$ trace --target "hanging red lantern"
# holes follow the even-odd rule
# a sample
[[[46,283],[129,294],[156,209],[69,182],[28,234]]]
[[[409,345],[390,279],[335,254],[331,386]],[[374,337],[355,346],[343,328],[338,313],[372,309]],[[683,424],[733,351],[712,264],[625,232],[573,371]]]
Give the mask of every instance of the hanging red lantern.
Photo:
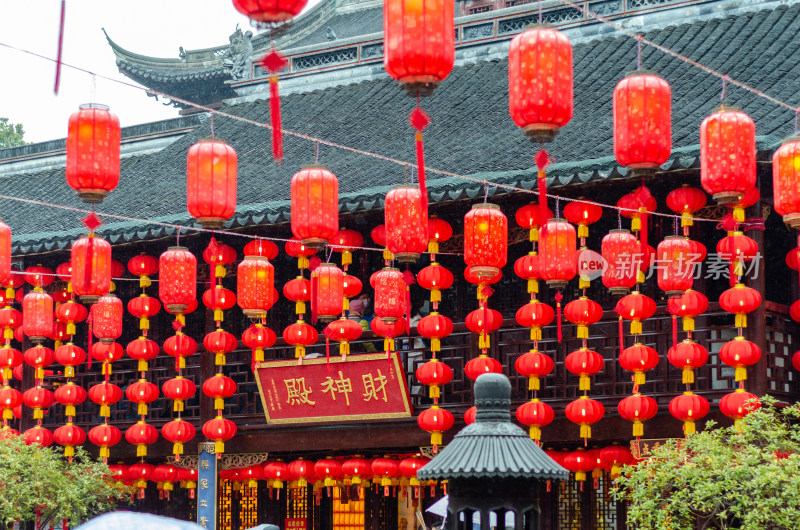
[[[508,68],[509,80],[509,111],[514,122],[533,140],[550,141],[573,117],[573,92],[572,47],[568,37],[557,29],[545,26],[535,26],[514,37],[510,43]]]
[[[386,247],[394,254],[398,261],[405,263],[414,263],[427,248],[429,239],[428,232],[428,223],[427,200],[421,193],[420,188],[415,186],[400,186],[387,193],[385,201],[385,235]]]
[[[147,446],[155,443],[158,439],[158,430],[154,427],[141,420],[135,424],[128,428],[125,433],[125,440],[132,445],[137,446],[137,457],[143,457],[147,455]]]
[[[89,441],[100,448],[99,455],[105,461],[110,455],[110,448],[120,442],[122,438],[122,432],[116,427],[105,423],[94,427],[89,431],[88,436]]]
[[[745,339],[741,336],[737,336],[736,338],[723,344],[719,353],[721,361],[727,365],[735,368],[735,381],[743,381],[747,379],[747,372],[746,367],[757,363],[761,357],[761,350],[757,345]]]
[[[570,421],[580,426],[580,437],[586,439],[591,437],[591,425],[597,422],[604,416],[605,410],[602,404],[598,401],[591,399],[587,396],[581,396],[580,398],[568,404],[565,410],[565,414]]]
[[[36,425],[22,433],[23,439],[27,445],[37,444],[43,447],[48,447],[52,445],[54,441],[54,436],[52,432],[45,428],[38,425]]]
[[[536,252],[531,251],[528,254],[521,257],[516,260],[514,266],[514,272],[520,278],[528,281],[527,290],[528,293],[538,293],[538,280],[541,279],[541,275],[539,261],[539,257]]]
[[[350,342],[356,340],[362,335],[363,329],[358,322],[343,317],[329,323],[324,331],[325,336],[335,341],[339,342],[339,354],[343,356],[349,355],[350,351]]]
[[[92,359],[102,362],[113,362],[119,360],[123,354],[123,348],[116,342],[107,343],[103,342],[97,342],[92,345],[90,352]]]
[[[300,459],[289,463],[287,468],[288,474],[296,483],[296,488],[306,488],[309,483],[313,483],[315,478],[314,471],[314,462],[308,460]]]
[[[440,0],[421,3],[415,3],[408,0],[390,0],[384,4],[384,67],[389,75],[401,83],[406,91],[413,95],[428,93],[447,77],[453,67],[455,55],[454,32],[454,3],[449,0]]]
[[[296,308],[296,314],[303,314],[306,310],[305,303],[311,300],[311,282],[299,275],[298,277],[289,281],[284,284],[283,291],[284,296],[288,299],[295,302]]]
[[[752,119],[738,108],[722,106],[702,121],[700,128],[701,169],[701,186],[720,204],[737,204],[745,191],[756,186],[756,158],[755,125]]]
[[[190,423],[179,418],[164,424],[161,430],[161,435],[167,440],[173,444],[173,453],[178,461],[179,457],[184,451],[183,445],[193,439],[196,433],[195,427]]]
[[[52,297],[40,289],[42,288],[37,286],[34,290],[26,294],[23,299],[23,321],[22,330],[25,336],[35,343],[40,343],[52,335],[53,331],[54,313],[54,305]]]
[[[232,396],[236,393],[237,385],[234,380],[220,373],[218,373],[206,380],[203,384],[203,391],[206,396],[214,399],[214,409],[220,411],[224,409],[224,399]]]
[[[643,436],[643,422],[653,418],[658,411],[658,407],[657,402],[653,398],[636,393],[636,394],[623,398],[618,405],[618,411],[621,417],[628,421],[633,422],[633,436],[638,438]]]
[[[671,314],[677,317],[682,317],[684,331],[694,331],[694,318],[703,313],[708,309],[708,300],[706,296],[699,292],[689,289],[683,293],[680,297],[673,297],[668,300],[668,309]]]
[[[760,408],[761,404],[757,396],[749,392],[747,392],[742,388],[738,388],[732,394],[727,394],[721,398],[719,405],[720,411],[727,416],[735,420],[735,425],[738,425],[744,417],[745,417],[751,412]]]
[[[481,375],[485,373],[502,373],[502,364],[497,359],[491,358],[486,355],[480,355],[477,357],[472,359],[466,363],[464,370],[465,375],[474,381]]]
[[[590,390],[590,377],[600,372],[604,366],[604,361],[602,356],[598,353],[585,347],[579,349],[568,354],[565,360],[565,366],[568,371],[573,374],[579,376],[579,391]]]
[[[453,285],[454,279],[453,274],[449,270],[434,261],[433,263],[419,271],[417,275],[417,282],[423,288],[431,291],[431,302],[437,303],[441,301],[441,291],[448,289]]]
[[[70,381],[60,386],[55,390],[54,395],[55,401],[65,406],[65,410],[64,414],[69,418],[75,415],[75,406],[83,403],[87,397],[87,391],[82,387],[74,384],[74,383]]]
[[[143,379],[139,379],[139,381],[128,386],[125,392],[129,401],[136,403],[138,404],[137,413],[142,416],[147,415],[147,405],[156,400],[159,396],[159,391],[158,386]]]
[[[43,419],[44,410],[50,407],[54,402],[54,397],[52,391],[51,391],[39,386],[38,386],[25,390],[22,395],[22,402],[26,407],[34,409],[33,416],[34,420],[39,420]]]
[[[117,403],[122,398],[122,390],[116,385],[107,382],[103,382],[90,387],[88,394],[89,398],[95,403],[101,406],[99,415],[102,417],[110,417],[110,405]]]
[[[659,361],[659,356],[656,350],[650,347],[637,342],[633,345],[623,350],[620,355],[619,360],[620,365],[623,369],[634,373],[634,383],[635,387],[646,383],[646,372],[656,367]]]
[[[539,228],[545,224],[547,220],[553,217],[553,213],[546,206],[543,210],[539,204],[533,202],[518,209],[515,213],[515,220],[519,226],[530,231],[529,241],[538,241],[539,237]]]
[[[275,344],[277,337],[274,331],[258,323],[252,325],[242,333],[242,341],[245,346],[253,350],[253,357],[255,362],[260,362],[264,360],[264,350],[271,347]]]
[[[417,419],[419,427],[427,432],[431,433],[431,445],[434,446],[434,453],[438,451],[436,448],[442,444],[442,433],[450,429],[454,424],[454,417],[448,410],[442,409],[439,406],[435,405],[430,408],[420,413]]]
[[[224,277],[226,273],[225,267],[235,262],[237,255],[236,249],[224,243],[217,242],[213,236],[203,252],[203,259],[205,263],[214,266],[213,275],[217,277]]]
[[[343,277],[343,293],[345,298],[352,298],[358,296],[361,292],[363,286],[361,280],[351,275],[345,274]],[[348,305],[348,310],[349,308],[349,302]]]
[[[173,401],[173,411],[180,412],[184,411],[184,401],[193,397],[196,392],[196,386],[194,382],[179,375],[164,382],[162,389],[164,396]]]
[[[600,460],[605,468],[609,470],[612,479],[617,478],[621,474],[623,466],[633,465],[635,460],[629,448],[621,445],[611,445],[600,450],[599,455]]]
[[[196,291],[197,261],[193,254],[185,247],[175,246],[162,253],[159,259],[159,270],[160,274],[159,287],[159,297],[166,309],[175,314],[181,314],[186,311],[193,301],[197,301]]]
[[[658,244],[656,251],[657,259],[660,264],[657,276],[658,287],[666,292],[667,297],[679,296],[692,286],[695,268],[700,263],[693,261],[691,244],[683,236],[668,236]]]
[[[102,202],[106,195],[118,185],[120,173],[120,147],[121,131],[118,118],[104,105],[91,103],[80,105],[79,111],[70,115],[66,145],[66,160],[65,172],[68,185],[78,192],[79,197],[85,202],[96,203]]]
[[[471,273],[475,274],[479,278],[488,278],[497,274],[507,261],[508,230],[506,217],[497,205],[484,203],[474,205],[464,218],[464,260]]]
[[[677,368],[683,370],[682,383],[687,384],[694,383],[694,375],[693,370],[702,367],[708,360],[709,354],[706,348],[690,339],[686,339],[668,350],[668,361]]]
[[[398,469],[400,476],[408,480],[409,485],[414,488],[414,497],[419,498],[420,481],[417,478],[417,472],[431,460],[427,458],[418,456],[413,456],[404,459],[399,462]]]
[[[5,344],[0,347],[0,366],[3,370],[3,378],[8,380],[12,378],[12,370],[23,363],[22,353],[6,344]]]
[[[705,192],[699,188],[691,187],[686,183],[680,187],[673,190],[666,196],[666,203],[669,209],[681,216],[681,227],[693,226],[693,215],[698,211],[705,207],[707,200]]]
[[[720,297],[720,306],[727,312],[735,314],[735,326],[743,328],[747,326],[747,314],[754,311],[760,307],[762,300],[761,294],[756,290],[737,282],[735,286],[723,292]]]
[[[130,299],[127,305],[128,312],[133,316],[139,319],[139,327],[141,330],[145,330],[149,329],[149,319],[155,316],[161,310],[161,305],[156,298],[141,294],[140,296]]]
[[[386,323],[382,318],[373,318],[370,324],[370,328],[374,334],[384,338],[384,351],[389,352],[394,350],[394,338],[408,331],[407,321],[403,318],[399,318],[391,323]]]
[[[669,411],[672,416],[684,423],[684,433],[687,435],[695,433],[695,421],[706,416],[710,409],[710,405],[707,399],[690,391],[686,391],[681,395],[674,398],[670,401],[669,407]]]
[[[36,368],[36,373],[35,378],[41,380],[44,376],[43,368],[52,364],[54,359],[54,351],[39,344],[26,350],[23,356],[24,363]]]
[[[453,378],[453,370],[446,364],[435,358],[417,367],[416,376],[420,383],[429,387],[429,396],[432,400],[440,398],[440,387],[451,382]]]
[[[472,406],[465,411],[464,416],[464,421],[466,425],[470,425],[475,422],[477,410],[476,406]]]
[[[163,345],[164,352],[176,359],[176,369],[179,370],[185,368],[185,358],[193,354],[197,351],[197,344],[195,340],[181,332],[177,332],[175,335],[166,339]]]
[[[554,288],[563,288],[577,273],[577,253],[576,248],[577,242],[575,228],[564,219],[549,219],[540,231],[539,254],[539,259],[541,278],[546,281],[548,285]]]
[[[238,303],[244,314],[251,318],[263,318],[274,302],[273,294],[274,284],[274,268],[266,258],[249,255],[238,265],[237,274],[237,283]]]
[[[12,235],[10,227],[1,220],[0,221],[0,286],[6,286],[10,284],[12,280],[11,263],[11,245]]]
[[[608,266],[603,272],[602,281],[612,294],[626,294],[636,285],[637,277],[637,260],[640,264],[642,260],[638,239],[630,231],[623,229],[613,229],[603,239],[601,245],[601,254]]]
[[[404,315],[406,310],[406,287],[402,273],[399,269],[387,267],[379,271],[375,276],[375,281],[373,286],[375,290],[375,314],[387,323],[390,323]]]
[[[217,330],[207,334],[204,338],[203,344],[207,351],[215,354],[215,365],[220,366],[225,365],[225,355],[233,351],[238,345],[238,341],[233,334],[218,328]]]
[[[301,240],[304,245],[310,248],[319,249],[330,239],[334,237],[338,230],[338,181],[335,175],[324,166],[318,165],[313,165],[304,167],[291,178],[291,227],[293,235]]]
[[[316,314],[318,319],[323,322],[331,322],[343,312],[343,280],[344,274],[342,270],[332,263],[321,263],[312,273],[312,290],[316,290],[316,296],[312,300],[312,313]]]
[[[122,333],[122,327],[123,305],[120,299],[112,294],[106,294],[98,299],[91,307],[92,321],[92,331],[96,338],[103,342],[112,342],[120,337]]]
[[[358,231],[347,229],[340,229],[330,242],[331,249],[335,252],[342,254],[342,266],[346,272],[347,266],[352,263],[352,252],[358,248],[362,247],[364,243],[363,237]]]
[[[147,487],[147,482],[151,477],[154,469],[153,465],[142,462],[137,462],[137,463],[130,465],[128,469],[128,478],[138,490],[138,496],[140,499],[144,497],[145,488]]]
[[[85,306],[70,300],[66,302],[58,305],[55,309],[55,316],[57,320],[66,324],[66,335],[76,335],[75,323],[82,322],[88,317],[88,311]]]
[[[295,354],[296,358],[304,358],[306,347],[315,343],[318,338],[318,332],[312,327],[301,320],[288,326],[283,332],[282,336],[287,343],[295,346]]]
[[[481,284],[490,285],[497,283],[502,279],[502,271],[499,271],[495,274],[489,277],[481,276],[476,275],[469,267],[465,267],[463,275],[467,282],[476,286]]]
[[[0,407],[3,411],[3,420],[9,420],[13,419],[13,409],[21,405],[22,401],[22,394],[17,390],[10,387],[6,384],[0,388]]]
[[[537,300],[534,300],[529,303],[524,305],[517,310],[515,317],[517,322],[522,326],[531,328],[531,340],[537,341],[542,339],[542,329],[551,323],[555,317],[555,312],[552,307]],[[502,323],[502,317],[498,320]]]
[[[793,228],[800,228],[800,191],[798,191],[798,182],[800,182],[800,137],[795,136],[785,140],[779,149],[774,153],[772,162],[773,172],[773,187],[774,205],[776,212],[783,216],[783,221]]]
[[[584,238],[588,237],[588,226],[598,221],[602,215],[602,206],[596,203],[583,200],[570,201],[564,208],[563,212],[566,220],[578,226],[577,237]]]
[[[331,457],[328,458],[317,461],[314,465],[314,471],[316,476],[323,480],[323,487],[332,487],[337,484],[337,480],[342,477],[342,465]]]
[[[252,21],[264,24],[274,24],[284,22],[299,14],[306,5],[307,0],[233,0],[234,7],[241,13],[249,17]]]
[[[519,422],[529,427],[530,438],[536,441],[541,440],[541,428],[551,424],[554,418],[554,411],[549,405],[535,398],[528,402],[523,404],[516,409],[516,417]]]
[[[72,267],[71,282],[73,292],[86,303],[93,303],[100,297],[109,292],[111,284],[111,246],[107,241],[94,235],[91,231],[88,236],[79,239],[73,243],[71,251],[71,263]]]
[[[356,485],[360,485],[365,478],[371,475],[371,464],[365,459],[357,456],[343,462],[341,466],[343,475],[350,480],[351,484]]]
[[[738,231],[721,239],[717,244],[717,252],[720,258],[728,261],[733,265],[732,275],[741,277],[744,273],[744,263],[750,262],[757,256],[759,251],[757,243],[751,238]]]
[[[66,423],[68,424],[59,427],[53,432],[53,436],[56,443],[60,445],[64,446],[64,456],[68,457],[69,461],[71,462],[74,455],[74,447],[83,444],[86,440],[86,433],[80,428],[71,423]]]
[[[137,370],[141,372],[148,370],[148,362],[158,356],[160,349],[157,343],[144,337],[141,336],[135,340],[130,342],[126,347],[126,353],[133,359],[138,361],[138,365]]]
[[[631,334],[637,335],[642,333],[642,326],[641,321],[650,318],[654,315],[656,308],[655,301],[651,298],[637,291],[625,296],[618,301],[614,309],[617,314],[623,318],[631,321]]]
[[[451,319],[436,312],[432,313],[420,319],[417,325],[417,330],[420,335],[431,340],[431,352],[439,352],[441,348],[441,339],[451,334],[453,330],[453,324]]]
[[[602,307],[598,303],[591,300],[584,296],[581,297],[566,304],[564,308],[564,315],[567,320],[577,325],[576,338],[584,339],[588,337],[588,326],[597,322],[602,318],[603,312]]]
[[[256,239],[246,244],[243,250],[243,254],[246,256],[258,256],[266,258],[269,260],[273,260],[278,256],[279,250],[278,245],[271,240],[261,239]]]
[[[157,483],[157,487],[159,491],[160,498],[163,491],[164,495],[168,501],[170,498],[170,493],[174,488],[173,483],[177,481],[178,473],[178,468],[170,464],[162,464],[155,467],[152,474],[151,480]]]
[[[68,378],[75,377],[75,366],[82,364],[86,359],[86,351],[70,342],[66,344],[62,345],[55,349],[54,354],[54,360],[65,367],[64,376]]]
[[[453,234],[452,226],[446,221],[440,218],[431,215],[428,220],[428,240],[429,238],[428,250],[431,254],[435,254],[439,252],[439,244],[450,239]]]
[[[613,99],[614,155],[620,165],[636,169],[654,169],[667,161],[671,151],[671,91],[669,83],[654,73],[640,70],[628,73],[615,87]]]
[[[187,210],[204,228],[219,228],[235,213],[237,196],[237,152],[223,140],[215,138],[203,138],[189,148],[187,159]]]
[[[553,370],[554,366],[554,362],[550,356],[535,350],[531,350],[518,357],[515,363],[515,369],[521,375],[529,378],[528,390],[540,390],[540,383],[539,379],[549,375]]]
[[[159,263],[157,259],[151,256],[142,253],[130,259],[127,264],[128,271],[132,274],[140,278],[140,287],[144,288],[149,286],[151,283],[149,277],[155,275],[158,271]]]

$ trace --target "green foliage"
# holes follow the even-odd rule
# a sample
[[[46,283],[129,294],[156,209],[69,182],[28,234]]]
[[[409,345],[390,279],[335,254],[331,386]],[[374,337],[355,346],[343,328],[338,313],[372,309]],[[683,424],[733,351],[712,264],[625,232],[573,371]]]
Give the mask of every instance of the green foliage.
[[[110,479],[107,465],[92,459],[82,448],[76,447],[73,462],[69,462],[54,449],[41,447],[37,444],[27,445],[21,436],[8,436],[0,441],[0,523],[6,524],[16,520],[29,521],[34,519],[37,509],[41,510],[43,519],[57,520],[68,519],[74,524],[90,517],[116,508],[116,498],[123,498],[132,492],[129,488]]]
[[[24,132],[22,124],[13,124],[9,123],[9,119],[5,117],[0,117],[0,149],[2,149],[24,145],[27,143],[23,140]]]
[[[800,416],[800,404],[781,409],[776,408],[772,399],[766,397],[762,401],[764,407],[749,414],[738,427],[716,428],[710,425],[702,432],[654,447],[646,459],[636,466],[627,467],[618,481],[615,493],[629,502],[628,522],[643,529],[693,529],[698,521],[703,528],[758,530],[773,528],[796,528],[800,517],[800,428],[797,421]]]

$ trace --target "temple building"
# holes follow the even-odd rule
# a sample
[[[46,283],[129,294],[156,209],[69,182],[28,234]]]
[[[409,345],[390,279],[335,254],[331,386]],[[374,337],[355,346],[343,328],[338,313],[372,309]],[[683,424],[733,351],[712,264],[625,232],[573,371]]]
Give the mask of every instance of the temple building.
[[[758,245],[758,255],[744,268],[745,283],[760,293],[764,301],[749,315],[742,335],[761,350],[760,360],[747,368],[746,391],[791,403],[800,397],[792,360],[800,335],[788,309],[798,297],[798,275],[784,260],[797,238],[773,209],[772,154],[791,133],[794,113],[737,86],[649,46],[641,46],[638,62],[670,82],[672,93],[672,148],[668,161],[646,178],[619,165],[613,156],[612,95],[616,84],[637,66],[637,41],[620,30],[632,32],[783,101],[795,102],[800,89],[800,3],[796,0],[582,0],[578,9],[555,0],[457,0],[455,10],[455,67],[432,95],[419,99],[432,121],[424,133],[429,213],[450,223],[455,235],[438,246],[437,262],[454,273],[453,287],[442,291],[437,311],[454,321],[453,333],[442,339],[438,359],[453,369],[453,380],[442,386],[438,405],[455,416],[455,425],[443,433],[444,446],[465,424],[464,414],[473,403],[472,382],[464,367],[484,349],[511,380],[512,409],[530,401],[529,379],[515,370],[516,361],[532,348],[531,333],[514,316],[532,297],[513,265],[532,249],[528,228],[515,223],[515,212],[536,200],[538,143],[529,141],[508,115],[508,53],[510,40],[539,19],[563,31],[574,46],[574,117],[546,148],[552,160],[546,171],[550,207],[557,218],[572,199],[586,198],[609,206],[645,185],[658,205],[645,224],[651,246],[681,232],[680,221],[666,205],[667,193],[684,185],[700,188],[700,123],[722,104],[742,108],[756,123],[758,199],[748,207],[740,230]],[[265,320],[278,339],[263,355],[285,382],[298,370],[294,347],[280,336],[298,317],[282,286],[303,272],[283,247],[290,237],[290,178],[305,165],[322,163],[339,178],[339,226],[359,232],[365,241],[347,269],[375,299],[370,277],[385,266],[383,247],[371,238],[373,228],[384,223],[384,196],[398,185],[417,185],[416,171],[395,161],[415,162],[414,131],[407,116],[416,104],[383,69],[383,2],[376,0],[321,0],[276,38],[254,28],[235,28],[228,43],[167,58],[139,55],[107,35],[120,72],[147,88],[154,105],[173,105],[177,118],[122,128],[120,185],[95,209],[103,224],[95,231],[112,245],[114,259],[124,265],[143,253],[156,258],[177,242],[198,257],[198,298],[216,283],[235,291],[237,265],[254,238],[274,239],[281,251],[272,261],[279,298]],[[236,423],[238,434],[224,443],[216,500],[203,524],[208,528],[239,530],[267,523],[289,530],[416,530],[423,518],[428,528],[441,519],[425,510],[446,493],[446,484],[414,486],[398,474],[386,487],[378,477],[370,487],[326,487],[323,477],[308,475],[308,486],[276,488],[262,476],[253,488],[238,470],[274,462],[433,457],[431,435],[418,426],[417,417],[434,403],[414,373],[431,358],[431,343],[414,329],[395,338],[396,354],[386,357],[383,338],[367,332],[350,345],[352,362],[365,353],[373,364],[350,376],[350,393],[323,389],[323,381],[338,376],[338,345],[322,336],[306,348],[305,365],[315,370],[313,394],[299,392],[282,407],[271,400],[280,394],[263,387],[272,376],[253,374],[251,350],[240,339],[252,322],[236,305],[226,310],[222,327],[240,341],[225,357],[222,373],[236,382],[236,393],[224,399],[223,417]],[[619,299],[595,277],[584,295],[602,305],[602,318],[589,326],[587,346],[602,356],[602,369],[592,377],[588,396],[606,408],[587,441],[564,411],[585,392],[564,359],[585,343],[567,317],[545,327],[537,347],[555,361],[536,396],[555,410],[555,420],[541,429],[541,446],[554,454],[619,445],[640,450],[661,440],[684,436],[683,423],[668,413],[669,402],[689,388],[666,356],[676,338],[686,338],[680,320],[668,312],[668,295],[657,286],[658,265],[640,287],[658,306],[635,339],[614,308]],[[26,199],[26,203],[0,197],[4,221],[12,228],[14,263],[21,271],[38,264],[53,270],[70,259],[71,243],[85,234],[85,206],[65,182],[65,139],[0,150],[0,195]],[[709,308],[694,319],[693,339],[709,350],[709,360],[695,371],[691,390],[711,402],[710,413],[696,422],[699,431],[707,420],[730,426],[718,403],[740,386],[737,370],[721,361],[720,348],[739,334],[733,319],[718,303],[733,270],[717,256],[717,243],[728,234],[720,224],[729,210],[709,199],[689,232],[709,253],[691,288],[708,296]],[[219,317],[200,300],[198,309],[186,315],[184,333],[197,341],[198,352],[186,358],[182,375],[196,384],[198,392],[185,402],[181,417],[198,431],[176,464],[172,444],[160,436],[142,458],[126,439],[110,448],[109,464],[201,466],[202,425],[218,416],[214,399],[204,396],[200,387],[217,372],[214,353],[202,339],[216,328]],[[479,306],[475,286],[464,279],[464,219],[473,204],[495,203],[508,218],[508,260],[486,303],[503,317],[486,342],[468,329],[467,316]],[[238,154],[238,195],[235,215],[215,234],[201,229],[186,209],[186,151],[201,138],[224,139]],[[543,529],[626,529],[625,508],[613,499],[609,471],[599,467],[582,482],[575,475],[539,492]],[[633,375],[620,366],[620,341],[654,347],[660,360],[637,387],[659,405],[637,444],[617,405],[634,391]],[[170,495],[152,479],[130,509],[198,521],[198,495],[176,484]],[[269,75],[258,62],[274,46],[287,56],[288,66],[279,76],[284,140],[283,162],[272,159],[270,122]],[[609,230],[631,228],[631,220],[606,207],[600,220],[590,226],[585,246],[599,253]],[[162,350],[149,364],[146,378],[160,388],[176,375],[176,360]],[[202,258],[212,240],[237,252],[220,280]],[[124,390],[140,378],[139,362],[123,354],[107,379]],[[109,423],[124,431],[140,419],[138,406],[124,397],[110,407]],[[583,295],[576,279],[559,291],[540,281],[538,299],[555,308],[558,293],[562,307]],[[174,317],[163,309],[150,319],[147,337],[161,345],[175,333]],[[175,417],[172,401],[162,394],[148,405],[147,423],[159,429]],[[115,276],[116,295],[126,304],[143,293],[138,279],[125,269]],[[415,281],[409,285],[410,317],[434,312],[429,292]],[[78,406],[73,423],[86,431],[103,422],[98,405],[88,399]],[[75,383],[87,389],[106,380],[97,360],[76,367]],[[140,336],[139,319],[125,312],[123,334],[116,342],[123,347]],[[43,417],[42,426],[51,430],[65,424],[65,408],[56,402]],[[383,408],[363,417],[350,413],[346,401],[380,401]],[[43,382],[52,391],[66,382],[62,365],[53,364]],[[10,425],[21,432],[36,425],[32,410],[26,407]],[[22,391],[34,384],[34,368],[25,364],[14,386]],[[427,255],[399,268],[416,274],[431,262]],[[87,322],[78,323],[75,343],[87,349]],[[318,258],[339,263],[341,254],[322,249]],[[45,288],[51,293],[66,288],[60,279]],[[157,274],[146,294],[158,298]],[[27,338],[13,347],[23,351],[32,345]],[[87,441],[83,446],[97,456],[100,449]],[[617,25],[601,24],[590,12]]]

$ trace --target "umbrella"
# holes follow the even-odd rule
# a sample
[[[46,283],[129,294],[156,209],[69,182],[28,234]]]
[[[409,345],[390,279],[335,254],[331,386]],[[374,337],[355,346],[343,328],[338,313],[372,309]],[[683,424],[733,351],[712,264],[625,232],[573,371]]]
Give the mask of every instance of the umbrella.
[[[449,496],[446,495],[426,509],[427,512],[437,515],[446,519],[447,515],[447,510],[449,502]],[[515,521],[514,514],[508,511],[505,515],[505,526],[513,528]],[[495,513],[490,512],[490,526],[497,526],[497,518]],[[480,523],[480,513],[476,512],[473,515],[473,524]],[[463,520],[463,513],[461,516],[461,520]]]
[[[192,522],[179,520],[171,518],[136,512],[122,511],[115,511],[94,518],[78,526],[73,530],[106,530],[110,529],[119,530],[203,530],[202,527]]]

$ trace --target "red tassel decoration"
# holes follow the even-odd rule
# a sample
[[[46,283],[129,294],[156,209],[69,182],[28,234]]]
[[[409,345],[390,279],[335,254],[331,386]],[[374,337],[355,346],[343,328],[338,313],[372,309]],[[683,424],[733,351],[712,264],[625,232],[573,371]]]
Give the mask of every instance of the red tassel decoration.
[[[538,172],[538,177],[537,181],[539,197],[540,219],[542,222],[548,218],[547,207],[546,171],[545,170],[549,162],[549,156],[545,149],[541,149],[534,157]]]
[[[261,62],[261,66],[270,73],[269,79],[270,87],[270,125],[272,129],[272,141],[273,155],[276,161],[280,163],[283,157],[282,125],[277,73],[286,68],[288,62],[285,57],[278,51],[274,49],[264,57]]]
[[[63,43],[65,16],[65,0],[61,0],[61,6],[58,42],[56,65],[56,69],[54,89],[54,93],[58,94],[60,83],[62,61]]]

